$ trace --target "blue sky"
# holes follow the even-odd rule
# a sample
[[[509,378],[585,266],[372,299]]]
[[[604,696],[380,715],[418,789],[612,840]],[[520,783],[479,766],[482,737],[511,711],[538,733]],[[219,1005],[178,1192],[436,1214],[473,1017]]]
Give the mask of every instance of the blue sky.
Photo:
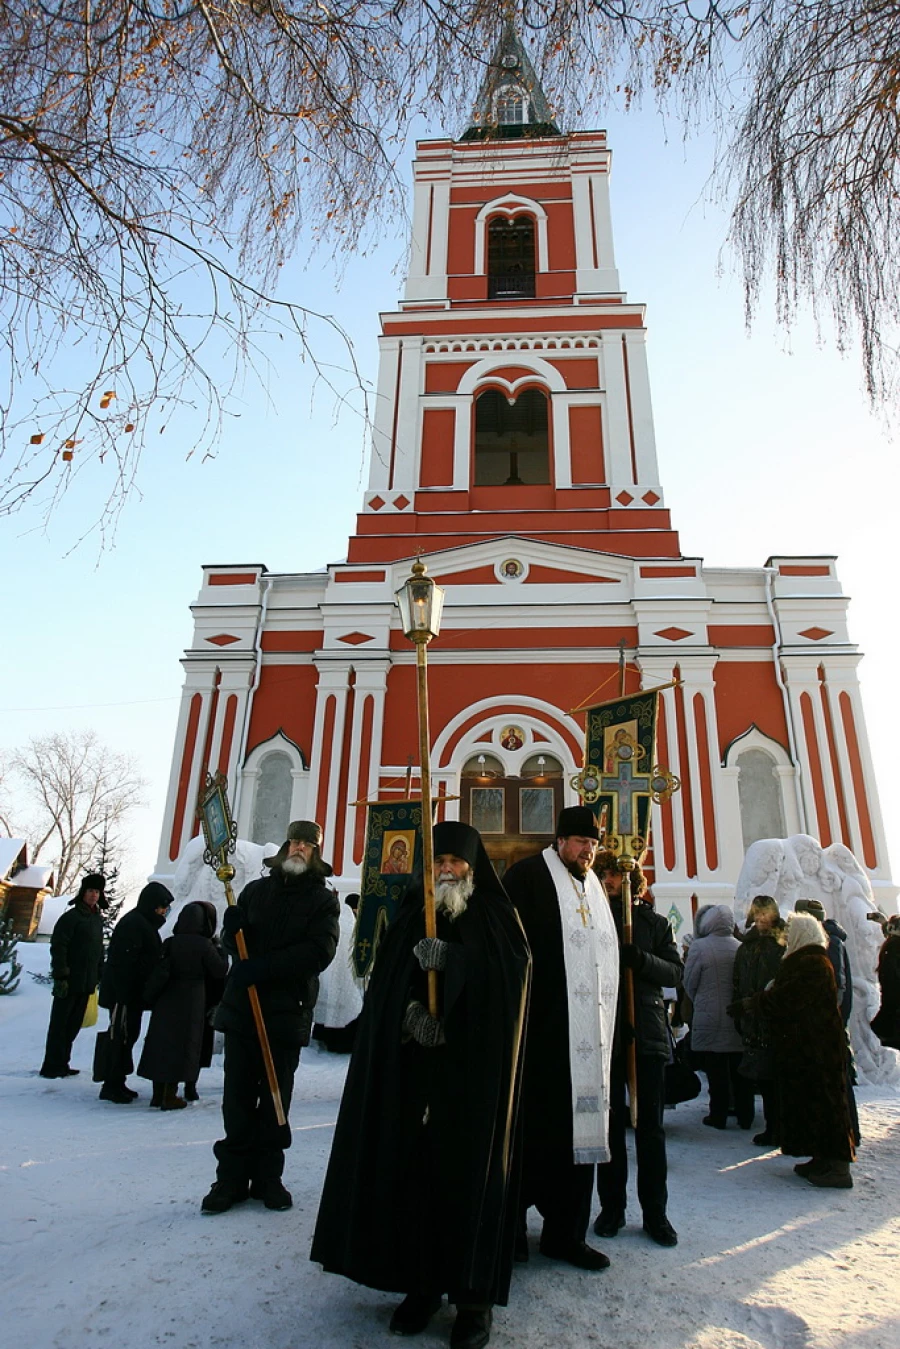
[[[717,565],[762,565],[771,553],[837,553],[844,590],[852,597],[851,636],[866,654],[860,676],[894,866],[900,863],[900,787],[892,783],[900,756],[900,735],[892,710],[898,646],[892,531],[885,504],[895,481],[894,446],[883,423],[866,409],[857,359],[837,356],[829,333],[821,346],[808,316],[789,334],[777,328],[771,302],[762,308],[749,338],[744,328],[742,288],[724,246],[727,218],[707,197],[712,137],[685,142],[673,123],[668,140],[657,113],[649,110],[594,119],[608,129],[613,155],[613,220],[621,282],[631,301],[648,304],[649,356],[661,479],[684,552]],[[135,817],[131,840],[135,875],[147,874],[155,859],[181,684],[179,658],[191,635],[190,604],[197,592],[203,562],[264,562],[271,570],[312,570],[343,556],[366,479],[366,450],[360,417],[335,407],[284,342],[272,341],[267,390],[247,379],[237,415],[227,422],[215,460],[188,459],[194,427],[189,416],[170,419],[165,434],[150,439],[136,495],[122,517],[115,547],[99,556],[91,541],[68,551],[97,513],[100,475],[82,473],[45,531],[35,511],[0,520],[0,565],[7,580],[5,659],[0,677],[0,746],[52,730],[91,725],[113,749],[135,754],[149,783],[147,808]],[[375,382],[377,313],[394,307],[402,285],[405,240],[399,231],[348,262],[341,276],[326,250],[284,268],[283,294],[337,317],[352,337],[363,376]],[[325,355],[339,360],[339,348],[329,343]]]

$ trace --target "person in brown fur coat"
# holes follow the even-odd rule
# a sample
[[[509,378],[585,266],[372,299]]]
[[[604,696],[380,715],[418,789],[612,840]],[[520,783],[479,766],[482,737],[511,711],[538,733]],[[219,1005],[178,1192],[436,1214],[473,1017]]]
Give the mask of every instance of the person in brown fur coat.
[[[768,1021],[775,1062],[780,1105],[781,1152],[786,1155],[812,1158],[795,1166],[795,1171],[812,1185],[833,1188],[853,1188],[848,1164],[856,1158],[846,1086],[847,1042],[837,1002],[834,972],[826,950],[828,940],[820,922],[809,914],[796,913],[789,918],[785,953],[771,986],[744,1002],[748,1011],[760,1011]]]

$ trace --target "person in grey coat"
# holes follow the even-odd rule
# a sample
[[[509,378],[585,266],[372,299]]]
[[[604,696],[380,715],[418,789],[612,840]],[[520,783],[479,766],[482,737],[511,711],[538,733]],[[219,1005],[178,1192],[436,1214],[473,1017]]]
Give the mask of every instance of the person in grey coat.
[[[183,1108],[189,1099],[196,1099],[195,1084],[200,1071],[209,1008],[218,1002],[224,987],[229,961],[214,939],[217,923],[216,907],[208,901],[188,903],[179,915],[172,934],[163,945],[163,958],[168,970],[168,980],[153,1003],[149,1026],[137,1072],[154,1083],[151,1106],[167,1111]],[[185,1099],[176,1095],[179,1082],[185,1082]]]
[[[702,1119],[705,1125],[720,1129],[726,1128],[730,1104],[733,1098],[739,1126],[744,1129],[752,1128],[755,1106],[752,1084],[738,1072],[743,1047],[741,1038],[727,1009],[732,1000],[734,962],[741,943],[734,935],[734,913],[728,905],[712,905],[697,911],[696,935],[688,954],[684,976],[684,988],[693,1005],[691,1028],[691,1051],[701,1056],[707,1076],[709,1092],[709,1114]]]

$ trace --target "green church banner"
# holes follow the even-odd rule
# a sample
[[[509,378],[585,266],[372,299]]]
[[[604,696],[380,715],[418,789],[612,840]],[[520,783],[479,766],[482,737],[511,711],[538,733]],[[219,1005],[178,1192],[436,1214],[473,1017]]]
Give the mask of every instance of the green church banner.
[[[605,846],[618,854],[641,858],[649,846],[651,802],[667,800],[680,785],[677,779],[656,762],[656,735],[659,688],[626,695],[586,709],[586,724],[584,766],[572,781],[583,802],[593,807],[599,818]]]
[[[420,799],[389,802],[374,802],[367,805],[366,837],[352,957],[354,972],[359,979],[370,975],[379,941],[397,912],[413,876],[422,871],[422,849],[421,832],[422,808]]]

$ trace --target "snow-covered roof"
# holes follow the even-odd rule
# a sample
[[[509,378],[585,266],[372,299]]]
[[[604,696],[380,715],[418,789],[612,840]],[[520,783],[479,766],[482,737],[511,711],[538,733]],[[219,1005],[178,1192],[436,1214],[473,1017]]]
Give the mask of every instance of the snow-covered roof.
[[[11,878],[9,883],[19,887],[38,889],[44,889],[52,884],[53,868],[48,866],[32,865],[21,869]]]
[[[5,880],[7,875],[26,846],[24,840],[12,838],[0,837],[0,880]]]

